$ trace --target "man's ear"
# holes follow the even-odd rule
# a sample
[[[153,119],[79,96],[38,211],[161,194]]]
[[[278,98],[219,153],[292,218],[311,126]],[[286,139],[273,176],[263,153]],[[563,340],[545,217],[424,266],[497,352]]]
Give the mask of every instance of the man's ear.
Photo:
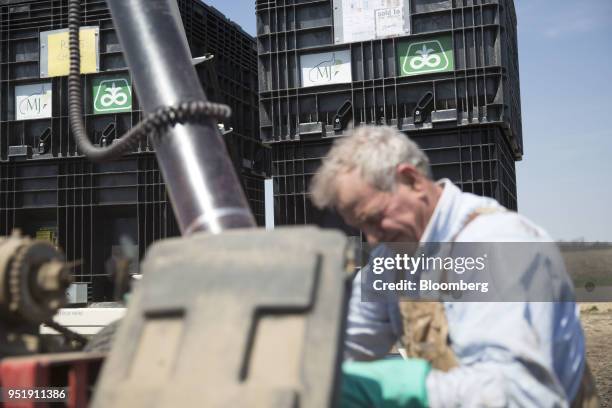
[[[423,188],[423,175],[417,170],[415,166],[408,163],[401,163],[396,168],[396,176],[398,181],[403,184],[407,185],[416,190],[419,190]]]

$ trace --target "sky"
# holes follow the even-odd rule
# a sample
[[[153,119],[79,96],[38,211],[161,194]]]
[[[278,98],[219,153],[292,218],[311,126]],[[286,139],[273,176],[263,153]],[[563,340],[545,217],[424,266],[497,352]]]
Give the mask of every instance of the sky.
[[[524,151],[523,161],[517,163],[518,211],[543,227],[557,240],[612,241],[612,0],[515,0],[518,24]],[[252,35],[256,34],[255,0],[205,0]]]

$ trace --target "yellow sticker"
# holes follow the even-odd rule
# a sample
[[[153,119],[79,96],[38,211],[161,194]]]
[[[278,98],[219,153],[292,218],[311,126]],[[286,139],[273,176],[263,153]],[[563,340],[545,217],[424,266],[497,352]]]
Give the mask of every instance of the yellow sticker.
[[[47,61],[48,67],[48,77],[65,76],[69,75],[69,33],[66,31],[48,35],[48,57]],[[81,73],[84,74],[98,72],[97,65],[97,28],[81,28],[80,33]]]

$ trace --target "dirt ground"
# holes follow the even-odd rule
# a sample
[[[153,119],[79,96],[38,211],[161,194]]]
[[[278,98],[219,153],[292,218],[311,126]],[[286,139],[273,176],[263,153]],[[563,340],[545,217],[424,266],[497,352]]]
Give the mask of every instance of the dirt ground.
[[[595,304],[581,304],[581,317],[586,337],[587,349],[587,356],[590,366],[595,377],[602,407],[612,407],[612,355],[610,354],[612,350],[612,303],[599,303]]]

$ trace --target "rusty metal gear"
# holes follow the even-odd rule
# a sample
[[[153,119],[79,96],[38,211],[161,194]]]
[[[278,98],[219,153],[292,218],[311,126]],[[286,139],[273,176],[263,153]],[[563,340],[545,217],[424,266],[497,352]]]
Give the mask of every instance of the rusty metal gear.
[[[64,263],[64,256],[50,244],[43,241],[35,241],[16,233],[6,240],[0,240],[0,311],[2,310],[14,319],[24,319],[31,323],[38,324],[48,321],[66,301],[65,291],[72,281],[68,263]]]
[[[19,231],[14,231],[10,237],[0,237],[0,357],[28,354],[40,351],[39,326],[44,323],[53,328],[61,334],[72,344],[85,344],[85,339],[51,320],[59,308],[65,304],[67,299],[66,290],[73,280],[70,271],[72,264],[64,262],[64,255],[48,242],[22,237]]]
[[[27,253],[27,246],[25,243],[19,247],[16,252],[8,274],[9,304],[9,310],[12,312],[17,312],[21,301],[21,280],[28,275],[28,271],[23,270],[24,260]]]

